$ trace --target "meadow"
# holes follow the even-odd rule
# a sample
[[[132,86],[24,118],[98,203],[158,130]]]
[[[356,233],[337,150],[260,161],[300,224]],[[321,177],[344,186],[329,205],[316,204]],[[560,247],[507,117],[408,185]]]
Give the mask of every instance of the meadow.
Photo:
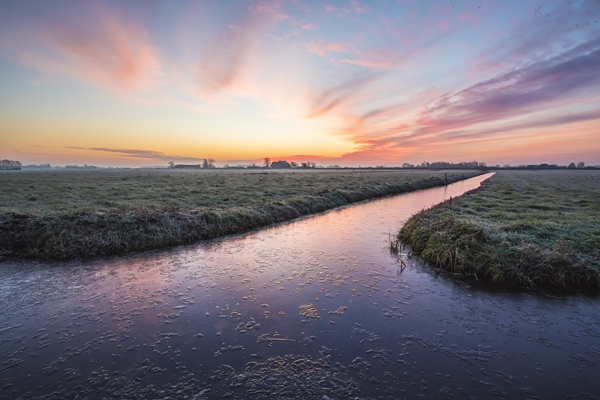
[[[172,246],[225,235],[243,232],[360,201],[442,185],[476,175],[477,171],[328,170],[190,170],[108,170],[86,171],[61,170],[39,171],[14,171],[0,173],[0,258],[72,259],[96,257]]]
[[[397,237],[399,243],[409,244],[413,253],[434,264],[437,268],[474,279],[504,283],[526,287],[548,286],[567,287],[600,287],[600,173],[596,171],[565,171],[500,171],[482,183],[481,187],[458,198],[449,200],[413,216],[402,228]]]

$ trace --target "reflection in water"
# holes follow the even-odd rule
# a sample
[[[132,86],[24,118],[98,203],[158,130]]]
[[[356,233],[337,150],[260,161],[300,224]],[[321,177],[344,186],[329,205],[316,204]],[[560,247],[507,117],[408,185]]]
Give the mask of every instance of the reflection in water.
[[[598,392],[600,349],[600,310],[597,299],[578,295],[565,297],[487,289],[442,277],[401,254],[409,267],[399,273],[398,257],[388,254],[389,238],[412,213],[477,186],[482,176],[448,186],[361,204],[260,231],[171,250],[85,263],[52,264],[0,263],[0,398],[140,398],[332,398],[509,398],[555,398],[562,395],[580,399]]]

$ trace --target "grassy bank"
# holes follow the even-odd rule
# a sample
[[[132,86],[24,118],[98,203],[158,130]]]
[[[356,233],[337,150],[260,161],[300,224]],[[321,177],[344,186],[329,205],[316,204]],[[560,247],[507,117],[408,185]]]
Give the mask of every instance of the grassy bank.
[[[438,186],[445,184],[445,172],[417,171],[336,171],[318,170],[314,171],[218,170],[103,170],[99,171],[52,171],[0,173],[0,255],[4,258],[69,259],[95,257],[171,246],[250,230],[364,200]],[[473,171],[447,171],[448,183],[478,174]]]
[[[503,171],[486,180],[479,189],[415,215],[404,225],[398,235],[399,240],[410,245],[413,252],[442,269],[475,278],[530,287],[549,285],[563,287],[600,287],[600,173],[593,171],[541,171],[537,172],[521,171]]]

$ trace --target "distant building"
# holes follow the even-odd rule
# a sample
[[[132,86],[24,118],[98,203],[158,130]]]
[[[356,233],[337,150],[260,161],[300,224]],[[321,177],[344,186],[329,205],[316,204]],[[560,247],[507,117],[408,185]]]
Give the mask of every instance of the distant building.
[[[173,168],[178,169],[199,169],[202,167],[198,164],[196,165],[184,164],[177,164],[173,166]]]
[[[284,160],[280,161],[276,161],[271,163],[271,168],[291,168],[291,164]]]
[[[537,164],[527,165],[528,170],[529,169],[555,169],[559,168],[558,165],[554,164],[541,163],[543,164],[535,165]]]

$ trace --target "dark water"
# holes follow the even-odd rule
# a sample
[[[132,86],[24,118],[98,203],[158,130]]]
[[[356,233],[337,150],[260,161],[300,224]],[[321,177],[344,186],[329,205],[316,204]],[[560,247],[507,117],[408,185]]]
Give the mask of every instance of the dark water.
[[[0,398],[90,398],[150,398],[154,399],[259,398],[337,399],[352,398],[541,398],[595,398],[600,395],[600,301],[597,297],[578,295],[563,296],[492,289],[439,276],[405,255],[389,255],[389,238],[410,215],[430,205],[478,186],[483,177],[448,186],[358,205],[257,232],[166,251],[84,263],[52,264],[0,263]],[[408,265],[401,273],[399,257]]]

